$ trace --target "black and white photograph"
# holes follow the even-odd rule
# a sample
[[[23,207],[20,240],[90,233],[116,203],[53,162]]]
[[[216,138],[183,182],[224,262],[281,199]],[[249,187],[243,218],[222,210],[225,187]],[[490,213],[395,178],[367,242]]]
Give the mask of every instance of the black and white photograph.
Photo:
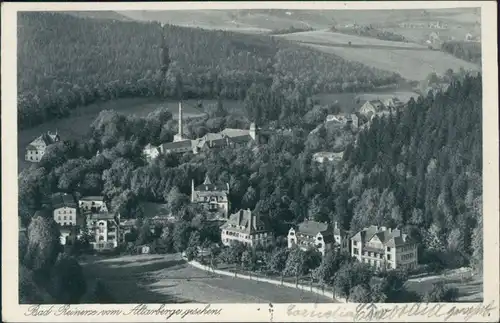
[[[17,131],[2,132],[2,141],[13,141],[8,172],[17,177],[17,221],[12,210],[1,218],[9,217],[17,239],[4,243],[14,254],[19,305],[188,304],[261,304],[266,315],[272,304],[486,303],[485,289],[499,281],[486,280],[485,268],[491,265],[484,248],[496,253],[490,260],[498,262],[498,244],[486,246],[485,216],[498,218],[498,208],[485,212],[484,190],[485,166],[484,120],[498,113],[497,97],[483,101],[486,69],[497,69],[496,61],[485,67],[483,9],[480,1],[476,7],[390,8],[390,3],[379,9],[307,9],[308,5],[270,8],[203,8],[124,10],[95,10],[93,2],[75,9],[22,10],[14,12],[16,36],[14,86],[15,105],[8,107],[17,118]],[[3,182],[3,192],[16,184]],[[494,226],[490,235],[499,235]]]

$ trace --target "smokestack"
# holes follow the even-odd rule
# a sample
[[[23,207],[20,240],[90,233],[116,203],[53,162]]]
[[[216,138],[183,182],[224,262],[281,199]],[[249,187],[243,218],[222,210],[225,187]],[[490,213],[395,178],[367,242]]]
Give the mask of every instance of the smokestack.
[[[183,131],[183,127],[182,120],[183,116],[182,113],[182,102],[179,102],[179,107],[178,124],[178,131],[179,137],[182,137]]]

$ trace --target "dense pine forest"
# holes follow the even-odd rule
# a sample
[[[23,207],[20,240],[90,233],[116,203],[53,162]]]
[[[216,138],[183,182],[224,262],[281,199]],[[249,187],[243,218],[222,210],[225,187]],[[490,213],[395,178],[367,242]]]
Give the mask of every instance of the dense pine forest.
[[[149,96],[153,97],[216,98],[244,99],[248,88],[255,82],[270,85],[274,82],[282,82],[309,94],[315,92],[336,92],[372,89],[377,86],[397,83],[401,80],[398,75],[380,70],[369,68],[359,63],[347,61],[335,56],[305,49],[270,37],[245,35],[222,31],[210,31],[149,23],[86,19],[57,13],[33,12],[20,14],[18,18],[18,54],[19,122],[21,128],[29,127],[54,118],[67,115],[70,110],[96,101],[124,97]],[[162,59],[161,54],[163,47],[169,52],[171,63],[167,75],[161,72]]]
[[[450,41],[448,42],[444,42],[441,47],[442,50],[449,53],[458,58],[478,64],[481,64],[481,43],[479,42]]]

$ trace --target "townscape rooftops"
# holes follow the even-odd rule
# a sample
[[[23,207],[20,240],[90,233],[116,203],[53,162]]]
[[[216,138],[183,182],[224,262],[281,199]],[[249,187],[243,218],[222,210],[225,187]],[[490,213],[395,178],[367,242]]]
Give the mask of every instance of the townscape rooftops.
[[[264,226],[263,222],[259,219],[257,215],[253,214],[249,209],[246,210],[241,210],[235,213],[230,215],[227,222],[222,225],[221,228],[244,233],[252,233],[256,231],[264,231],[257,228]]]
[[[351,239],[355,241],[361,242],[363,244],[369,241],[375,236],[381,241],[383,245],[390,247],[395,247],[409,243],[413,242],[408,235],[404,234],[398,229],[391,230],[384,227],[379,227],[374,225],[365,228],[354,235]]]
[[[191,144],[191,140],[181,140],[183,141],[171,142],[167,143],[163,143],[161,146],[164,151],[173,149],[184,148],[191,148],[192,142]]]
[[[214,184],[212,182],[207,174],[203,183],[195,187],[195,189],[193,193],[199,193],[204,194],[201,192],[210,192],[214,193],[219,192],[221,193],[220,196],[226,196],[226,193],[228,189],[227,185]]]
[[[248,136],[249,136],[249,130],[244,129],[230,128],[226,128],[220,132],[220,134],[233,138],[233,137]]]
[[[51,202],[54,209],[57,209],[63,207],[74,208],[78,207],[72,195],[64,193],[56,193],[51,196]]]
[[[101,213],[96,213],[88,214],[87,216],[87,220],[97,220],[95,221],[104,220],[115,220],[115,214],[106,212],[99,212]]]
[[[327,223],[318,222],[316,221],[307,220],[299,224],[297,231],[300,233],[314,236],[321,232],[323,235],[327,234],[331,234],[334,232],[329,232],[329,224]]]
[[[104,198],[104,196],[84,196],[79,199],[79,201],[96,201],[103,202]]]

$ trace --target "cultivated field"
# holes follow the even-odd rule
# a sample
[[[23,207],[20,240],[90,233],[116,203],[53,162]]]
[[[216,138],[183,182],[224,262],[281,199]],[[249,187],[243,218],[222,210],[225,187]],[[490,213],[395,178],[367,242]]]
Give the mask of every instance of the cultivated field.
[[[331,302],[330,299],[311,293],[298,290],[291,288],[225,276],[219,276],[194,268],[181,259],[180,255],[146,255],[124,256],[113,258],[107,258],[89,257],[81,262],[89,279],[101,278],[108,286],[117,303],[160,303],[185,302],[208,303],[268,303]]]
[[[324,31],[315,31],[311,32],[304,32],[279,36],[327,53],[331,53],[348,60],[357,61],[372,67],[394,72],[409,80],[423,80],[432,72],[440,74],[444,74],[447,69],[452,69],[457,72],[460,68],[475,71],[480,70],[477,65],[456,58],[449,54],[435,50],[429,50],[424,46],[412,43],[405,43],[384,41],[372,38],[368,38]],[[347,44],[351,40],[351,47]]]
[[[91,124],[102,110],[115,110],[118,112],[129,115],[145,116],[156,109],[162,107],[168,107],[176,118],[178,111],[178,101],[159,101],[155,99],[141,98],[131,98],[126,99],[119,99],[111,101],[98,103],[76,109],[68,117],[47,122],[29,129],[23,130],[18,132],[18,163],[19,171],[31,164],[24,161],[25,148],[30,142],[41,134],[49,131],[53,132],[58,131],[63,139],[75,139],[80,138],[88,133]],[[185,100],[183,107],[184,117],[202,116],[203,112],[193,107],[199,100]],[[241,103],[237,101],[231,101],[227,100],[223,102],[224,107],[230,111],[241,110]],[[216,100],[202,100],[203,104],[215,104]]]

